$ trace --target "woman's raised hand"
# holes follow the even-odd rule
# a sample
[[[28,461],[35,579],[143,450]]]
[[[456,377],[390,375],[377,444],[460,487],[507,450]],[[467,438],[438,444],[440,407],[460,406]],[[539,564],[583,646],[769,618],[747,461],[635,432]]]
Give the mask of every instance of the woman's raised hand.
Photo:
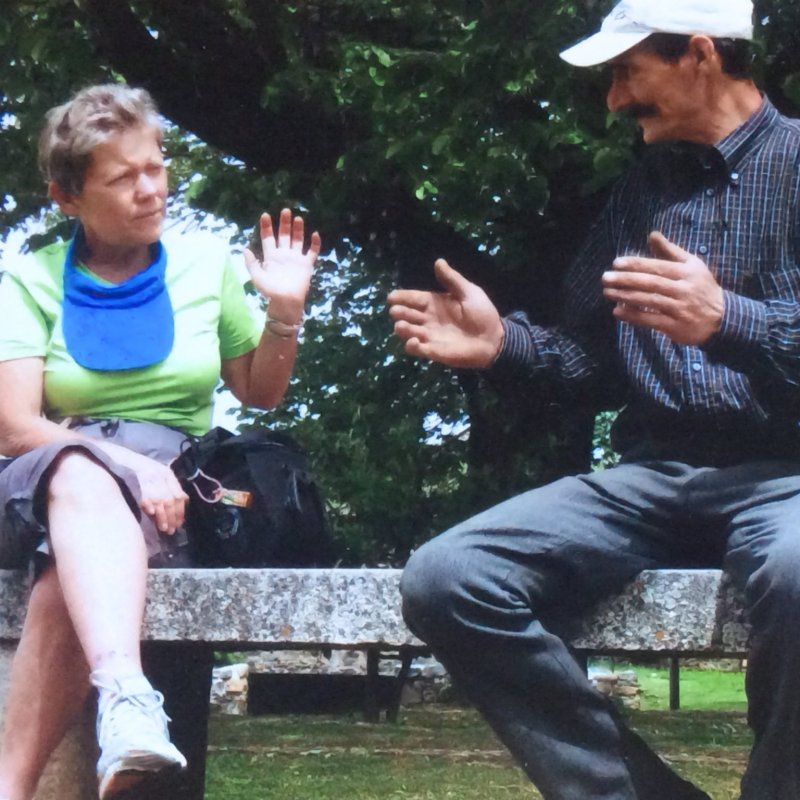
[[[321,247],[320,235],[316,232],[311,234],[309,246],[305,247],[304,220],[299,216],[293,217],[290,209],[285,208],[281,211],[276,233],[270,215],[264,212],[260,219],[260,232],[262,245],[263,259],[259,260],[250,249],[245,250],[245,262],[255,287],[270,303],[270,316],[288,324],[298,323],[302,316],[315,262]]]

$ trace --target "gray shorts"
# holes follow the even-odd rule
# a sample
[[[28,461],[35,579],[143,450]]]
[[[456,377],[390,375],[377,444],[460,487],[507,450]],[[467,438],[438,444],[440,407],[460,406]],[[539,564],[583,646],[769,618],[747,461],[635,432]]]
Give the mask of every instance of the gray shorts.
[[[99,447],[88,441],[77,439],[43,445],[15,458],[5,461],[0,476],[0,568],[18,568],[27,566],[35,555],[47,557],[49,553],[47,538],[47,494],[48,480],[59,457],[65,452],[76,451],[85,453],[107,469],[117,481],[123,496],[140,523],[151,566],[189,566],[186,532],[181,529],[171,536],[159,534],[151,519],[140,512],[141,490],[135,473],[115,461]],[[179,452],[186,435],[175,429],[149,422],[136,422],[112,419],[100,421],[72,421],[69,427],[93,438],[110,441],[168,464]]]

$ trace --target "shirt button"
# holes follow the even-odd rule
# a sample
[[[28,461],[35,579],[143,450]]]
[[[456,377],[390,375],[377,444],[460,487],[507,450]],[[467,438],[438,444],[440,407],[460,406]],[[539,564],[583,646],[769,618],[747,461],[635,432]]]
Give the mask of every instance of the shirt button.
[[[709,251],[709,250],[708,246],[704,245],[700,245],[698,249],[698,252],[703,255],[706,255]]]
[[[735,172],[731,173],[730,178],[731,182],[735,183],[739,181],[739,173]]]
[[[691,367],[694,372],[698,372],[701,371],[702,367],[701,363],[697,362],[693,362],[691,366]]]
[[[713,197],[715,193],[715,191],[713,188],[710,188],[706,189],[705,194],[709,197]]]

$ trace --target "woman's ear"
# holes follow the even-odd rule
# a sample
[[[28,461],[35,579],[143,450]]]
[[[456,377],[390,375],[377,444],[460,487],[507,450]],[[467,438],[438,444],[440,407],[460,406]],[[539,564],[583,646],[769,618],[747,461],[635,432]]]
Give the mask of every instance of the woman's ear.
[[[68,216],[78,216],[79,205],[78,198],[66,192],[54,181],[48,182],[48,194],[56,203],[64,214]]]

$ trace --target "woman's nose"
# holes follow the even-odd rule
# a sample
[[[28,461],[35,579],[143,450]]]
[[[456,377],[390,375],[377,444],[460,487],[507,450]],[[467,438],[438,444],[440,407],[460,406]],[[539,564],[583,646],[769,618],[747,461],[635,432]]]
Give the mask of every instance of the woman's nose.
[[[141,173],[137,180],[137,189],[138,193],[148,195],[156,192],[156,183],[152,178],[145,173]]]

